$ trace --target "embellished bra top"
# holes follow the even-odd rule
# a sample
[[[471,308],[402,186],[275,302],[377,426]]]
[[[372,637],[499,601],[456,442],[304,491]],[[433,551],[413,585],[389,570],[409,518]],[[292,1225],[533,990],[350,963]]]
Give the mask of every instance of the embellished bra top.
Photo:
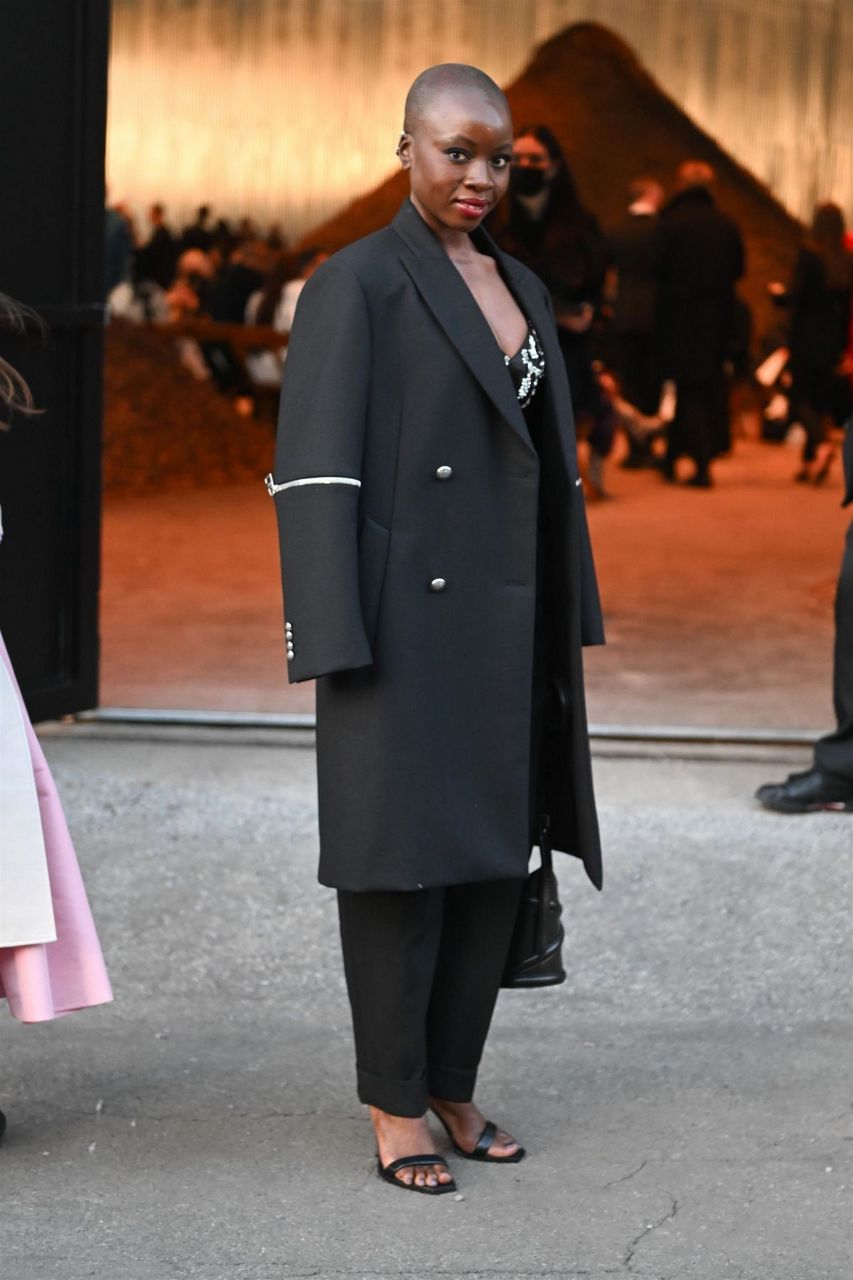
[[[518,352],[511,357],[504,354],[504,361],[510,372],[520,407],[523,411],[530,405],[545,374],[545,355],[538,336],[534,328],[530,326],[525,340]]]

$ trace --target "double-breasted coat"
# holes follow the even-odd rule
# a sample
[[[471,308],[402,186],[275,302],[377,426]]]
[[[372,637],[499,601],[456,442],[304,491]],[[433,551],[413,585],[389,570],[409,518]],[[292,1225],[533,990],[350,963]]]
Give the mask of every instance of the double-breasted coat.
[[[539,334],[547,362],[539,462],[501,352],[472,294],[438,240],[408,200],[390,226],[337,252],[309,279],[297,307],[283,380],[274,471],[266,482],[275,499],[280,534],[289,680],[317,679],[317,741],[321,883],[348,890],[400,890],[525,876],[530,852],[529,814],[533,653],[540,536],[548,541],[540,607],[547,624],[548,674],[563,691],[564,715],[550,715],[539,766],[554,847],[582,858],[592,882],[601,887],[601,862],[584,701],[581,644],[603,643],[601,616],[577,463],[570,397],[548,294],[535,274],[499,251],[484,231],[473,233],[478,248],[493,255],[522,309]]]

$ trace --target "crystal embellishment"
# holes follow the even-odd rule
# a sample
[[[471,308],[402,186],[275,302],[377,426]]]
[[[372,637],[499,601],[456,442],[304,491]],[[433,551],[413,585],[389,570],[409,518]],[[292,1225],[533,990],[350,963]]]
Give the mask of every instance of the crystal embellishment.
[[[525,409],[530,404],[545,373],[545,362],[544,353],[535,330],[531,327],[524,344],[515,357],[504,356],[505,363],[508,367],[513,365],[516,373],[521,375],[516,387],[517,397],[521,408]]]

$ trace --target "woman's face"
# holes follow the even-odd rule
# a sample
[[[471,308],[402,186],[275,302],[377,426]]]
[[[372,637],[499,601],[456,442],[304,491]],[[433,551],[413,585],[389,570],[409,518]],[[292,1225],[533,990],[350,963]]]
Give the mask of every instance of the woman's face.
[[[513,168],[519,170],[530,170],[542,173],[546,181],[551,181],[556,174],[558,166],[552,162],[551,157],[546,147],[534,136],[528,135],[516,138],[513,145],[512,158]]]
[[[499,102],[471,90],[448,89],[439,94],[413,126],[413,131],[402,136],[399,153],[403,167],[409,170],[412,202],[426,222],[436,233],[469,232],[477,227],[507,191],[512,153],[512,123],[507,109]]]

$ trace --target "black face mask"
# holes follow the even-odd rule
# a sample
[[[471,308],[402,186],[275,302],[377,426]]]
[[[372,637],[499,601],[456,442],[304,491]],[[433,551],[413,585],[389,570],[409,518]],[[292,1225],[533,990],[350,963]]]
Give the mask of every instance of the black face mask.
[[[544,170],[531,167],[519,166],[512,169],[511,178],[511,186],[514,193],[524,196],[534,196],[540,194],[549,183],[549,178]]]

